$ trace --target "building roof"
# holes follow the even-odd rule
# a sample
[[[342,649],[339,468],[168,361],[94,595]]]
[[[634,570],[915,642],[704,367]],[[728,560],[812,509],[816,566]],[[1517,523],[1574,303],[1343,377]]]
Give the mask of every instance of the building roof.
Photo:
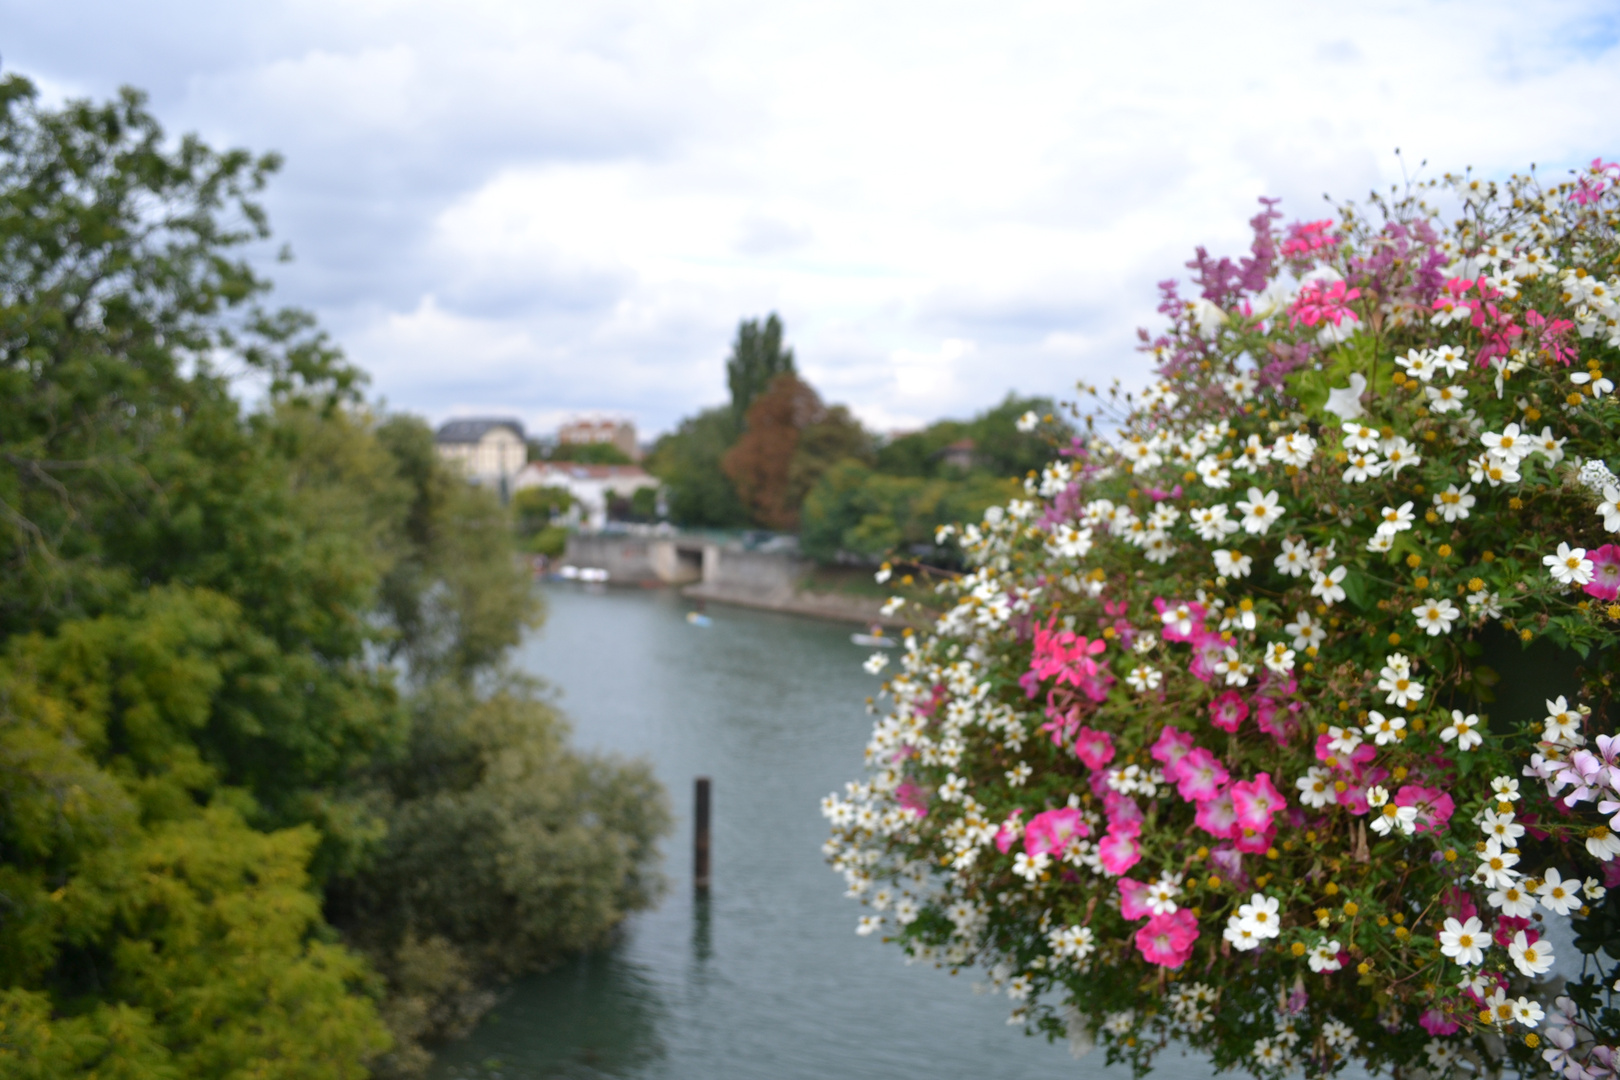
[[[440,426],[435,435],[435,442],[453,444],[464,443],[477,443],[490,431],[498,427],[505,427],[512,431],[520,440],[524,438],[523,424],[516,419],[504,418],[469,418],[448,421]]]

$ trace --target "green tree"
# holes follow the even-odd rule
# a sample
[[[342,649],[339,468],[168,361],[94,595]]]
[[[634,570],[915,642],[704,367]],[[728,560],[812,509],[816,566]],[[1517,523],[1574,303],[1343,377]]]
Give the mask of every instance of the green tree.
[[[728,407],[718,407],[703,411],[684,420],[674,432],[661,436],[644,463],[647,470],[663,481],[668,490],[669,517],[677,524],[690,527],[734,528],[748,525],[748,511],[721,466],[722,459],[736,440],[738,428]]]
[[[750,407],[758,396],[764,392],[779,375],[796,374],[792,349],[782,349],[783,327],[777,315],[772,312],[762,324],[757,320],[741,320],[727,365],[727,380],[731,398],[731,417],[736,429],[741,433]]]
[[[544,459],[556,462],[570,462],[583,464],[626,465],[633,464],[632,458],[618,447],[610,443],[600,442],[598,443],[579,443],[559,444],[550,448]]]

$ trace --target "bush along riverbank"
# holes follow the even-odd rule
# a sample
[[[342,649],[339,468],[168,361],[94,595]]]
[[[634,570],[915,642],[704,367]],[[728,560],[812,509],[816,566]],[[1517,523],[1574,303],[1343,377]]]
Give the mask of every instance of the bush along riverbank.
[[[956,967],[979,962],[1012,1003],[1012,1021],[1146,1069],[1172,1040],[1207,1051],[1216,1066],[1266,1076],[1331,1074],[1355,1062],[1412,1076],[1505,1069],[1570,1077],[1610,1076],[1615,1069],[1620,779],[1611,695],[1620,653],[1620,481],[1615,475],[1620,167],[1598,161],[1561,184],[1452,178],[1282,230],[1271,202],[1254,220],[1253,250],[1239,261],[1196,254],[1194,296],[1163,288],[1164,330],[1142,336],[1158,375],[1143,395],[1092,392],[1085,430],[1013,500],[954,535],[972,572],[942,587],[950,609],[911,640],[884,688],[891,706],[870,741],[871,776],[826,799],[830,858],[866,907],[857,932],[891,936],[907,953]],[[1557,654],[1545,696],[1515,695],[1533,648]]]
[[[500,506],[441,467],[424,423],[366,409],[363,380],[301,312],[268,308],[268,286],[241,255],[269,234],[256,200],[278,161],[166,138],[138,94],[44,109],[28,81],[12,75],[0,82],[0,262],[7,285],[0,313],[0,994],[0,1072],[9,1077],[97,1076],[323,1078],[420,1074],[428,1041],[466,1029],[500,981],[596,943],[658,891],[654,845],[669,823],[664,797],[644,765],[577,755],[539,687],[506,673],[506,653],[541,615]],[[260,406],[243,408],[231,379],[246,371],[264,391]]]

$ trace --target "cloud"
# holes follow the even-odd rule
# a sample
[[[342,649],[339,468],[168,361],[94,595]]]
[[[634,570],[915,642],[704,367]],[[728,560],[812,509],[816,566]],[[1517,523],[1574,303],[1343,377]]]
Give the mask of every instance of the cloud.
[[[1528,19],[1522,4],[1480,0],[1461,18],[1453,4],[1373,2],[1344,11],[1276,2],[956,6],[918,3],[630,0],[568,5],[505,0],[218,3],[0,0],[8,68],[39,75],[52,94],[108,93],[120,82],[148,87],[169,127],[288,155],[268,206],[299,261],[270,268],[288,300],[316,309],[393,404],[433,415],[493,409],[548,423],[574,409],[628,412],[648,431],[724,397],[723,361],[738,319],[780,311],[802,367],[830,400],[846,400],[874,424],[896,426],[983,409],[1009,389],[1063,395],[1077,380],[1146,379],[1133,330],[1157,319],[1155,281],[1180,275],[1196,244],[1222,255],[1244,249],[1257,196],[1280,195],[1289,216],[1319,216],[1323,193],[1352,198],[1416,170],[1562,168],[1617,149],[1604,106],[1620,89],[1619,25],[1604,0],[1548,0]]]

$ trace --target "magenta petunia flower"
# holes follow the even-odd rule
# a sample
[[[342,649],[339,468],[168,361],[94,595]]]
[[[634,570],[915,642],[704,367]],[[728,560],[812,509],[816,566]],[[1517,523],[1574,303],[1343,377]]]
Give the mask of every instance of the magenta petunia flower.
[[[1242,721],[1248,717],[1250,709],[1247,703],[1236,691],[1228,690],[1215,698],[1209,705],[1210,719],[1213,725],[1227,732],[1236,732]]]
[[[1137,837],[1137,832],[1134,828],[1128,833],[1118,831],[1112,825],[1108,832],[1098,844],[1097,853],[1099,861],[1105,873],[1116,876],[1124,874],[1141,859],[1140,846]]]
[[[1587,558],[1593,563],[1593,579],[1584,586],[1584,591],[1593,597],[1605,600],[1613,600],[1620,596],[1620,545],[1608,544],[1587,552]]]
[[[1178,791],[1184,800],[1201,803],[1219,796],[1229,778],[1228,772],[1210,751],[1200,747],[1194,749],[1182,758],[1178,782]]]
[[[1199,935],[1197,920],[1190,910],[1183,908],[1173,913],[1153,916],[1136,934],[1136,946],[1148,962],[1174,969],[1180,967],[1188,958]]]
[[[1274,786],[1268,773],[1263,772],[1256,775],[1252,780],[1239,782],[1232,785],[1231,792],[1239,825],[1255,832],[1261,832],[1271,827],[1273,815],[1287,804]]]
[[[1121,913],[1126,919],[1133,920],[1150,916],[1153,912],[1147,901],[1147,894],[1150,887],[1148,883],[1137,881],[1129,877],[1121,877],[1118,883],[1120,897]]]
[[[1082,820],[1078,809],[1063,808],[1043,812],[1034,816],[1026,825],[1024,831],[1024,846],[1027,853],[1032,857],[1038,854],[1049,854],[1062,851],[1073,837],[1090,836],[1090,827]]]
[[[1107,732],[1096,731],[1083,725],[1077,733],[1074,749],[1077,757],[1089,768],[1094,770],[1103,768],[1114,759],[1115,751],[1111,738]]]
[[[1179,779],[1181,762],[1195,745],[1192,736],[1179,730],[1172,725],[1167,725],[1151,750],[1151,756],[1164,765],[1164,773],[1167,780],[1173,783]]]
[[[1215,837],[1221,839],[1233,839],[1238,835],[1240,828],[1231,791],[1225,791],[1213,798],[1199,803],[1195,817],[1196,825]]]

